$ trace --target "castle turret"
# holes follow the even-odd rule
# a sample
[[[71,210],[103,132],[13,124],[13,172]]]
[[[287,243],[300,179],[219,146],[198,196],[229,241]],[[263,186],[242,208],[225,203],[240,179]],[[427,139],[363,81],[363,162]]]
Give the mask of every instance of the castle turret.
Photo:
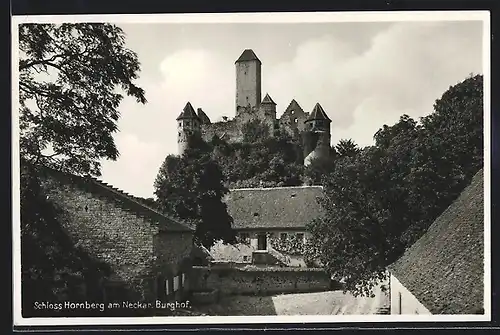
[[[251,49],[245,49],[235,63],[236,67],[236,116],[238,116],[240,108],[258,108],[261,101],[261,62],[256,55]]]
[[[194,110],[189,101],[187,103],[183,110],[177,118],[178,138],[178,154],[183,155],[188,145],[188,140],[190,136],[200,135],[201,131],[201,123],[200,119]]]
[[[312,160],[320,158],[328,158],[330,151],[330,145],[331,137],[330,128],[331,120],[327,115],[319,103],[317,103],[307,120],[304,122],[305,128],[303,135],[304,153],[304,165],[306,166],[310,164]]]
[[[267,92],[264,98],[260,104],[260,108],[263,112],[265,116],[271,117],[273,121],[274,120],[276,119],[276,104]]]

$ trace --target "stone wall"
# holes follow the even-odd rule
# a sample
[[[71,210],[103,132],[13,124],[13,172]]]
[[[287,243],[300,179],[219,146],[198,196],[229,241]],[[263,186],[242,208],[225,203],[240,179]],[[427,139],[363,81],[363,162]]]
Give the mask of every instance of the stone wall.
[[[204,291],[217,290],[223,295],[248,294],[263,295],[283,293],[325,291],[330,290],[330,277],[321,269],[288,268],[276,267],[266,267],[262,268],[249,266],[243,268],[227,266],[213,266],[211,267],[193,267],[191,277],[193,278],[192,287],[195,290]]]
[[[235,120],[228,120],[230,121],[219,122],[208,124],[203,124],[201,128],[202,137],[205,142],[210,142],[215,134],[219,137],[224,135],[224,139],[231,143],[237,142],[241,142],[242,140],[241,128]]]
[[[105,262],[112,268],[112,282],[104,286],[109,288],[109,292],[116,292],[123,289],[130,295],[130,299],[137,299],[145,301],[154,301],[158,296],[158,273],[173,274],[181,270],[188,272],[189,263],[182,269],[183,259],[189,255],[191,242],[190,233],[176,233],[160,232],[160,228],[148,219],[120,206],[119,199],[114,199],[98,192],[100,186],[91,183],[85,185],[82,179],[61,174],[56,176],[46,175],[42,177],[42,186],[47,196],[60,210],[60,223],[74,244],[82,248],[92,257]],[[111,294],[107,293],[108,300],[115,300]]]

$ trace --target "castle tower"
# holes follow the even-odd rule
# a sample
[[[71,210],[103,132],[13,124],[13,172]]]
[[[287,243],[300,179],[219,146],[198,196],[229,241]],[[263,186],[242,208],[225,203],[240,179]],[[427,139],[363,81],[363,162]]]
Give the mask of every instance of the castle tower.
[[[304,122],[305,128],[303,135],[304,149],[304,165],[308,166],[312,160],[320,158],[328,158],[330,151],[330,145],[331,137],[330,128],[331,120],[327,115],[319,103],[318,102],[315,106],[308,119]]]
[[[247,107],[255,108],[258,107],[261,101],[261,62],[256,55],[251,49],[246,49],[236,61],[235,63],[236,69],[236,115],[239,116],[239,109]]]
[[[260,104],[260,108],[263,112],[266,117],[270,117],[274,121],[276,118],[276,104],[267,92],[264,98],[261,102]]]
[[[178,140],[177,139],[178,147],[178,154],[183,155],[188,145],[188,140],[190,136],[197,135],[201,134],[201,123],[200,119],[194,110],[189,101],[187,103],[183,110],[177,118]]]

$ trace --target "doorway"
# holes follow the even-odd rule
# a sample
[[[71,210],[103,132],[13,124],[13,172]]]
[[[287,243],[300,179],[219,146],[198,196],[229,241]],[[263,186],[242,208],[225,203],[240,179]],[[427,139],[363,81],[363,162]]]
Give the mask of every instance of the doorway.
[[[258,246],[258,250],[267,250],[267,238],[266,233],[259,233],[257,236]]]

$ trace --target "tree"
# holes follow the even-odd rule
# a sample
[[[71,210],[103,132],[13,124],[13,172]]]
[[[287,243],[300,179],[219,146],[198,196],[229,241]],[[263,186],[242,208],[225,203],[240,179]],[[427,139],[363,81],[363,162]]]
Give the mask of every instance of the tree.
[[[356,144],[350,139],[341,139],[337,145],[335,147],[337,153],[338,153],[339,157],[351,157],[357,154],[360,150]]]
[[[302,184],[303,168],[302,148],[295,138],[284,133],[276,132],[272,136],[255,138],[255,142],[228,143],[219,139],[212,140],[213,149],[212,154],[212,158],[217,161],[224,174],[227,186],[235,188],[248,187],[296,186]],[[260,124],[259,121],[253,125]]]
[[[111,134],[117,131],[117,121],[120,114],[118,108],[124,96],[115,90],[119,88],[127,95],[134,97],[140,103],[146,103],[145,92],[132,82],[139,77],[140,65],[136,54],[125,47],[125,35],[119,27],[109,24],[86,23],[70,24],[22,24],[19,28],[19,48],[20,52],[19,69],[20,113],[20,154],[28,163],[49,165],[76,174],[100,174],[100,160],[104,158],[115,160],[119,154]]]
[[[228,193],[228,189],[224,186],[224,177],[218,164],[210,156],[210,152],[207,147],[190,146],[181,157],[168,155],[160,169],[154,185],[159,208],[168,214],[184,220],[195,225],[195,242],[199,242],[207,248],[211,247],[217,240],[222,240],[227,243],[234,243],[236,238],[232,226],[232,217],[228,214],[226,205],[223,201],[223,197]]]
[[[124,47],[124,34],[120,28],[109,24],[83,24],[23,24],[19,26],[19,66],[21,191],[21,241],[23,305],[23,315],[44,312],[33,309],[33,301],[54,301],[100,300],[90,292],[78,294],[78,286],[84,282],[90,287],[98,287],[97,282],[104,278],[109,269],[74,245],[61,227],[61,219],[57,206],[45,197],[38,178],[38,169],[44,165],[77,174],[100,174],[100,158],[115,159],[119,156],[112,135],[117,129],[116,123],[119,117],[118,107],[124,95],[115,91],[120,87],[125,94],[136,98],[139,103],[146,103],[144,91],[133,83],[139,72],[139,64],[136,54]]]
[[[242,129],[243,141],[247,143],[254,143],[262,141],[266,139],[270,136],[270,131],[268,127],[259,119],[254,119],[243,124]]]
[[[345,281],[346,289],[356,294],[370,295],[372,286],[385,276],[387,266],[400,257],[404,250],[422,236],[430,225],[458,196],[482,165],[482,128],[482,75],[469,78],[447,90],[436,102],[433,113],[417,122],[404,114],[394,126],[384,126],[375,135],[376,145],[365,148],[353,156],[349,155],[335,162],[333,170],[324,181],[324,194],[320,202],[325,211],[324,216],[310,223],[308,228],[313,235],[306,251],[309,260],[318,258],[332,276]]]

